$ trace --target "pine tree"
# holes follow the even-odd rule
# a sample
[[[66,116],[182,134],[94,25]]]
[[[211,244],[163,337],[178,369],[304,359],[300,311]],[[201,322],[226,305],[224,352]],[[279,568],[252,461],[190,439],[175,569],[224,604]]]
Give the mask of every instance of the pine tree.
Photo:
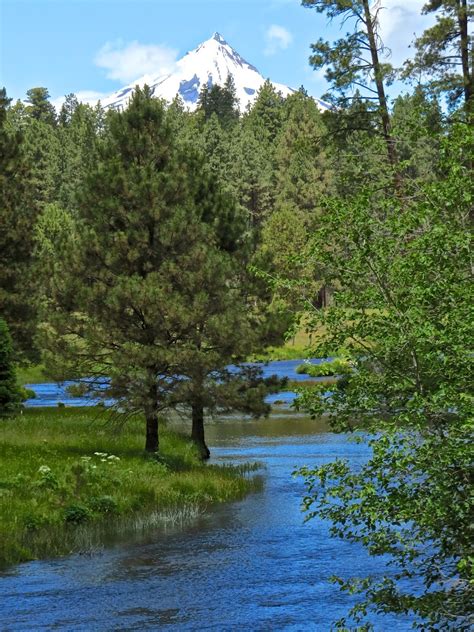
[[[219,182],[221,186],[231,192],[235,192],[235,183],[231,175],[232,165],[233,160],[232,143],[236,135],[233,130],[225,129],[221,124],[216,114],[213,113],[209,119],[204,124],[201,129],[198,137],[201,142],[200,146],[206,158],[206,162],[211,172]]]
[[[379,182],[379,191],[391,191],[393,179],[391,173],[387,168],[385,143],[379,132],[378,126],[366,101],[361,98],[355,98],[345,110],[337,110],[324,113],[324,120],[327,131],[326,139],[324,144],[333,175],[337,193],[344,198],[350,198],[368,183]]]
[[[193,410],[193,437],[204,451],[202,407],[213,401],[204,387],[214,388],[215,381],[208,376],[218,371],[252,340],[259,314],[253,315],[244,300],[249,291],[242,290],[242,257],[245,251],[242,241],[245,224],[238,216],[232,200],[220,191],[215,180],[203,166],[203,158],[189,145],[175,141],[173,116],[146,89],[136,91],[128,109],[122,113],[112,112],[108,119],[109,128],[100,147],[98,164],[89,174],[78,198],[74,235],[55,265],[59,283],[48,287],[49,303],[42,331],[49,366],[54,365],[60,374],[96,376],[87,382],[87,389],[103,391],[129,412],[143,412],[146,420],[146,451],[158,451],[158,417],[161,412],[184,402]],[[190,390],[183,396],[183,375]]]
[[[0,313],[7,322],[14,342],[14,348],[17,360],[36,359],[33,337],[35,329],[35,315],[33,283],[31,272],[33,245],[33,234],[37,213],[37,207],[30,188],[31,176],[31,166],[25,155],[23,134],[17,130],[13,130],[7,123],[9,101],[4,88],[0,92],[0,224],[2,228],[0,232]]]
[[[224,84],[221,100],[221,120],[224,127],[227,127],[231,126],[237,122],[239,118],[239,110],[236,89],[233,77],[229,74]]]
[[[455,106],[462,98],[469,121],[473,114],[474,88],[474,67],[472,25],[472,21],[474,14],[474,9],[470,0],[430,0],[424,5],[423,14],[436,13],[436,24],[428,29],[415,41],[416,53],[414,60],[406,62],[404,76],[408,77],[417,72],[428,75],[428,85],[437,94],[444,92],[448,94],[450,105]]]
[[[27,114],[20,122],[23,139],[23,152],[30,168],[28,187],[37,207],[41,209],[45,204],[53,202],[58,198],[61,181],[61,159],[59,133],[57,128],[48,123]]]
[[[413,184],[416,180],[416,186],[437,179],[442,175],[440,161],[440,141],[444,128],[442,111],[437,99],[428,96],[422,86],[418,86],[412,94],[401,95],[395,100],[392,113],[393,131],[405,179]]]
[[[324,146],[326,130],[315,101],[302,92],[297,92],[286,99],[284,106],[284,120],[283,127],[278,137],[275,155],[276,170],[275,174],[276,188],[275,210],[264,220],[259,255],[260,265],[269,273],[287,278],[297,279],[310,274],[301,263],[300,254],[304,249],[310,234],[317,226],[322,206],[322,200],[334,192],[333,178]],[[289,299],[288,291],[279,289],[279,294]],[[313,294],[319,290],[320,284],[316,282],[313,290]]]
[[[333,44],[320,38],[312,47],[313,54],[310,58],[310,63],[316,69],[326,67],[326,78],[331,85],[333,92],[340,95],[336,102],[339,107],[346,107],[354,95],[350,93],[355,88],[361,88],[369,101],[376,104],[374,110],[380,125],[386,148],[386,152],[389,164],[393,167],[399,163],[391,128],[391,123],[386,92],[386,83],[391,80],[392,70],[390,64],[384,62],[385,47],[380,36],[378,16],[379,8],[371,4],[369,0],[302,0],[303,6],[313,8],[319,13],[325,13],[329,19],[339,18],[344,22],[354,23],[354,30]]]
[[[272,83],[267,79],[259,90],[253,104],[246,117],[245,125],[251,128],[259,142],[265,145],[267,150],[271,150],[281,129],[283,121],[283,108],[284,100],[281,93],[277,92]]]
[[[275,155],[276,168],[277,206],[288,205],[309,214],[315,213],[320,204],[321,195],[330,195],[333,189],[332,184],[332,174],[329,167],[324,146],[324,137],[326,132],[321,115],[314,100],[299,92],[285,99],[285,121],[278,139]]]
[[[78,103],[74,95],[70,95],[69,100],[64,104],[60,114],[57,132],[57,156],[58,182],[55,188],[55,197],[63,208],[71,209],[74,207],[77,190],[89,171],[93,166],[97,158],[97,147],[100,135],[100,111],[82,103]]]
[[[204,114],[204,121],[209,120],[213,115],[217,116],[220,123],[225,129],[238,122],[239,114],[235,85],[232,77],[229,74],[223,86],[216,84],[211,86],[204,84],[201,90],[198,102],[198,110]]]
[[[55,108],[54,107],[49,100],[50,96],[48,90],[43,87],[36,87],[28,90],[26,101],[29,105],[27,107],[27,112],[32,118],[50,125],[55,125],[57,120]]]
[[[275,192],[273,150],[269,151],[268,144],[257,137],[251,125],[245,119],[241,127],[235,130],[231,139],[229,175],[230,179],[234,183],[234,191],[241,206],[246,209],[249,226],[257,235],[264,220],[273,212],[275,203]]]
[[[62,126],[66,126],[70,124],[73,116],[79,105],[79,101],[74,93],[69,93],[71,94],[66,95],[65,100],[61,108],[58,118],[58,123]]]
[[[0,317],[0,418],[13,413],[18,410],[21,400],[20,390],[17,384],[13,360],[13,353],[12,342],[6,322]]]

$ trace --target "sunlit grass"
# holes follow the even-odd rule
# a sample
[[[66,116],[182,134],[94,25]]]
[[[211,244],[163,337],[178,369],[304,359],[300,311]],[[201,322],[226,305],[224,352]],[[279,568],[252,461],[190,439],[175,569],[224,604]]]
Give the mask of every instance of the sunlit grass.
[[[31,365],[23,367],[17,367],[16,371],[18,383],[22,386],[26,384],[34,384],[46,382],[51,381],[44,372],[44,366],[40,364],[35,365]]]
[[[298,359],[309,359],[313,357],[312,347],[323,334],[323,330],[314,331],[308,332],[304,324],[301,328],[288,338],[282,346],[271,346],[266,348],[264,352],[258,353],[251,357],[251,361],[293,360]]]
[[[0,421],[0,565],[82,550],[86,542],[100,544],[102,534],[141,529],[157,524],[178,523],[196,515],[210,505],[242,497],[259,483],[246,475],[253,468],[202,465],[193,444],[186,438],[166,429],[161,431],[160,460],[148,458],[143,454],[144,424],[141,418],[130,419],[120,434],[111,432],[109,412],[92,409],[43,409],[26,411],[17,417]]]

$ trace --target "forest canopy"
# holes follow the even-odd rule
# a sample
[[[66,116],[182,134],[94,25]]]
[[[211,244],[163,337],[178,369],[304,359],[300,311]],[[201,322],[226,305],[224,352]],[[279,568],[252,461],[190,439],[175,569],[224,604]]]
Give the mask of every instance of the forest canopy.
[[[4,88],[0,95],[0,416],[18,409],[21,394],[16,385],[15,367],[43,361],[50,379],[83,379],[80,389],[109,399],[127,415],[143,414],[146,452],[159,455],[159,422],[170,409],[186,413],[202,459],[209,456],[204,430],[207,415],[236,410],[255,416],[269,414],[265,396],[283,386],[246,362],[251,355],[283,342],[287,333],[303,328],[311,337],[310,355],[340,359],[331,392],[314,384],[301,390],[296,406],[314,417],[326,414],[334,431],[352,433],[369,441],[371,456],[357,471],[341,460],[301,471],[308,490],[303,502],[309,520],[316,515],[330,520],[333,535],[365,546],[371,555],[386,555],[389,561],[384,577],[335,577],[342,589],[360,597],[350,614],[335,625],[342,629],[354,624],[370,630],[370,612],[408,613],[420,630],[468,630],[472,624],[472,357],[473,88],[471,3],[464,0],[429,0],[423,10],[434,15],[437,23],[416,39],[414,56],[399,70],[387,63],[378,20],[379,6],[366,0],[303,0],[302,5],[355,28],[334,42],[320,39],[311,46],[310,65],[326,72],[331,108],[322,112],[303,88],[285,98],[266,80],[249,110],[240,113],[232,80],[202,89],[196,111],[189,113],[177,97],[170,105],[152,97],[149,87],[136,88],[128,108],[121,112],[85,105],[69,94],[58,113],[51,104],[47,87],[31,87],[24,101],[11,102]],[[391,100],[389,86],[394,78],[417,80]]]

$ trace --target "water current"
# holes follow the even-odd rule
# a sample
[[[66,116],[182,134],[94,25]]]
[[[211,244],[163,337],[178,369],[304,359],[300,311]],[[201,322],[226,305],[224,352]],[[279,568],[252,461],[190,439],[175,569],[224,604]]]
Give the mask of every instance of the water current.
[[[330,537],[327,524],[317,519],[304,523],[300,505],[304,490],[303,482],[291,475],[295,467],[320,464],[338,457],[348,458],[355,466],[367,457],[367,446],[352,442],[347,436],[330,433],[322,422],[285,414],[265,420],[253,421],[236,418],[208,425],[208,436],[213,462],[261,461],[264,465],[262,489],[239,501],[216,507],[182,528],[152,530],[140,536],[110,539],[101,550],[87,554],[23,564],[0,574],[0,630],[83,630],[87,631],[134,630],[218,631],[251,630],[329,631],[333,621],[346,613],[353,601],[328,581],[331,575],[378,575],[385,571],[385,559],[369,557],[362,548]],[[403,618],[371,616],[371,620],[378,632],[410,630],[410,621]]]

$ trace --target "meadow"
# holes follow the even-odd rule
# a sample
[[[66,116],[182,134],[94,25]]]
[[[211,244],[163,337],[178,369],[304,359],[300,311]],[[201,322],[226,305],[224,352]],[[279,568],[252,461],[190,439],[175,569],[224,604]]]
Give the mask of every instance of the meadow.
[[[160,457],[145,456],[143,449],[143,419],[137,416],[126,420],[122,416],[99,409],[44,408],[35,410],[26,410],[14,417],[0,420],[1,431],[0,454],[0,567],[29,560],[87,551],[109,536],[165,524],[176,524],[193,518],[213,504],[241,498],[259,485],[259,478],[248,475],[259,465],[223,466],[202,464],[193,443],[186,437],[161,425]]]

